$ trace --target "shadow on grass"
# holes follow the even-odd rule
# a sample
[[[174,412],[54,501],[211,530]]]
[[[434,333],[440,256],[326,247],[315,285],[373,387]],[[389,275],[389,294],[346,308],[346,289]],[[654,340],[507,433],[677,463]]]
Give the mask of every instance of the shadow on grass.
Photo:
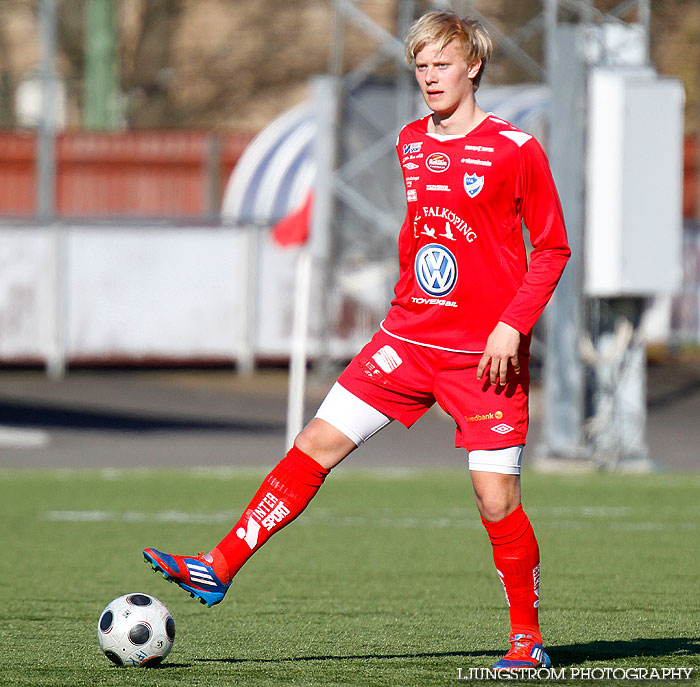
[[[279,422],[274,422],[243,420],[236,421],[208,419],[170,415],[162,415],[116,409],[90,409],[82,407],[63,407],[37,402],[7,401],[0,397],[0,415],[3,424],[15,427],[48,428],[74,430],[91,430],[115,432],[186,432],[205,431],[209,432],[254,433],[283,432],[285,426]]]
[[[550,646],[546,648],[555,666],[565,667],[591,661],[596,662],[627,658],[647,658],[671,656],[700,656],[700,638],[639,638],[633,640],[599,641],[581,644]],[[305,661],[387,660],[433,658],[467,658],[502,655],[502,651],[485,650],[487,651],[465,651],[393,654],[335,655],[302,656],[271,658],[236,658],[194,659],[199,662],[208,662],[236,664],[241,663],[279,663]]]
[[[414,653],[395,654],[335,655],[302,656],[271,658],[229,658],[207,659],[195,659],[196,661],[234,664],[241,663],[277,663],[311,661],[334,661],[357,660],[383,660],[460,657],[493,656],[501,656],[504,651],[456,651],[454,652],[436,652]]]
[[[685,638],[639,638],[631,640],[599,641],[582,644],[565,645],[548,647],[547,651],[555,665],[563,667],[591,661],[600,661],[639,657],[643,658],[664,657],[673,655],[680,656],[700,656],[700,638]]]

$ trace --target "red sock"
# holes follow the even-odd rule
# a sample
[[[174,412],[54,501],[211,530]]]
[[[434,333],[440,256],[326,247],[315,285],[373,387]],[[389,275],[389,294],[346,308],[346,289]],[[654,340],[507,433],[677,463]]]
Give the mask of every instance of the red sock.
[[[270,536],[294,520],[306,507],[330,472],[294,445],[282,460],[269,474],[235,526],[211,553],[214,570],[223,582],[229,582],[253,553],[268,540]]]
[[[529,520],[520,504],[516,509],[503,519],[496,522],[488,522],[482,518],[482,522],[487,530],[493,549],[493,556],[497,571],[503,585],[509,607],[511,627],[511,634],[531,634],[540,645],[542,641],[538,620],[540,561],[538,544]]]

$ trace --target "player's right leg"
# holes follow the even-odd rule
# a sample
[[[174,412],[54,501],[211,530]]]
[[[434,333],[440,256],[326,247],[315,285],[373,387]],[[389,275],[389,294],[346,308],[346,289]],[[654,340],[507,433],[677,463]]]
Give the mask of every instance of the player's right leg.
[[[306,507],[318,490],[329,473],[329,468],[334,466],[355,448],[355,444],[335,428],[322,420],[314,419],[297,438],[297,442],[320,457],[323,462],[317,461],[295,444],[267,476],[234,527],[212,551],[194,556],[171,555],[151,548],[143,550],[144,558],[154,569],[208,606],[213,606],[223,599],[234,575],[253,553],[258,549],[276,532],[296,518]]]
[[[192,556],[167,554],[151,548],[143,550],[144,558],[154,569],[208,606],[213,606],[223,600],[232,579],[245,562],[275,533],[294,520],[305,509],[324,481],[330,470],[357,447],[389,422],[389,418],[336,384],[320,407],[317,415],[296,438],[295,444],[280,463],[270,472],[234,527],[211,552]]]

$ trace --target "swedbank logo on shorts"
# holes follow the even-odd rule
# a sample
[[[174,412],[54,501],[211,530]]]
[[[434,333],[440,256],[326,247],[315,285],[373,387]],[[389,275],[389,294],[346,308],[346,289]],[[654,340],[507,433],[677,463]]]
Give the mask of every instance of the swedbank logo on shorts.
[[[498,420],[502,419],[503,415],[502,411],[499,410],[494,412],[483,414],[478,414],[471,416],[465,416],[465,420],[468,422],[479,422],[489,420],[498,419]]]

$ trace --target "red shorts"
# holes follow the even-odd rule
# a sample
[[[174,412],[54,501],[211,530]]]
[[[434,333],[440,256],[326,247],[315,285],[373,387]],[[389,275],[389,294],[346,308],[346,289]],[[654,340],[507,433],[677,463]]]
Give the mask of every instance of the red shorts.
[[[508,382],[505,387],[490,384],[487,373],[478,381],[476,373],[481,354],[457,353],[409,343],[379,331],[349,364],[337,380],[341,386],[385,415],[410,428],[435,402],[456,421],[455,446],[471,450],[504,448],[526,443],[528,425],[529,361],[521,356],[520,372],[517,376],[512,366],[508,371]]]

